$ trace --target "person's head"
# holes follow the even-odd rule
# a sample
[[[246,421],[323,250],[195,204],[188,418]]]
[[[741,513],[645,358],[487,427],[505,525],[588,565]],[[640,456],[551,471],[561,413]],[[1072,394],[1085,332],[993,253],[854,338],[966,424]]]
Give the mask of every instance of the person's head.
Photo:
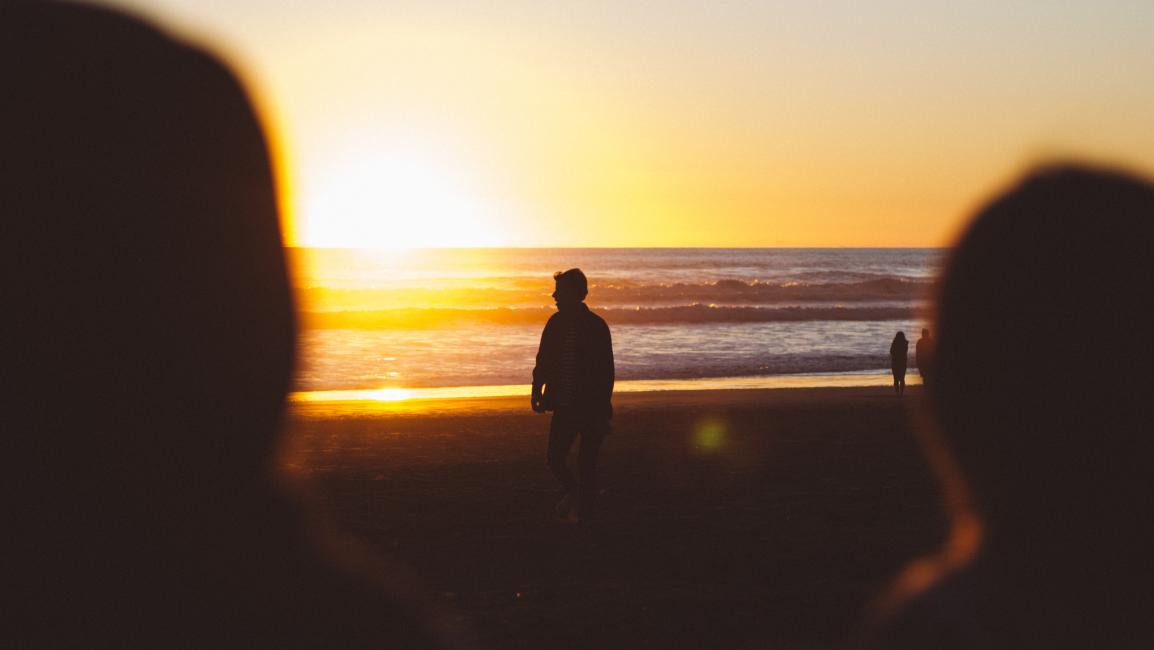
[[[1154,247],[1154,189],[1149,182],[1121,172],[1073,166],[1041,168],[984,207],[968,227],[949,258],[938,291],[933,384],[928,388],[940,428],[967,478],[979,510],[993,534],[1034,535],[1065,541],[1078,534],[1108,539],[1120,528],[1151,520],[1149,506],[1154,487],[1154,454],[1149,376],[1154,362],[1149,313],[1154,313],[1150,255]]]
[[[564,309],[583,301],[588,293],[588,286],[586,277],[580,269],[574,268],[564,271],[559,271],[554,274],[555,290],[552,295],[559,309]]]
[[[91,6],[18,1],[5,6],[0,24],[6,97],[3,133],[6,181],[3,198],[6,280],[14,292],[15,327],[20,349],[0,364],[20,375],[22,398],[15,415],[34,429],[55,429],[53,454],[97,453],[115,464],[119,482],[137,476],[186,494],[202,483],[192,476],[212,474],[213,486],[244,481],[265,468],[292,366],[294,321],[280,234],[277,195],[263,129],[247,94],[232,72],[214,57],[127,15]]]
[[[67,3],[15,2],[0,4],[0,79],[4,79],[4,120],[0,121],[1,166],[0,203],[5,245],[3,283],[9,309],[0,323],[0,339],[9,342],[0,365],[4,419],[21,451],[4,454],[5,477],[32,506],[22,511],[20,540],[36,547],[44,574],[85,582],[84,572],[134,562],[155,564],[157,572],[124,570],[135,581],[156,580],[162,571],[178,571],[181,560],[153,561],[227,521],[254,494],[272,493],[273,454],[293,361],[294,317],[280,233],[278,202],[268,150],[259,118],[237,78],[218,59],[139,20],[112,10]]]
[[[904,332],[900,331],[898,331],[895,336],[894,340],[899,342],[907,340],[905,338]]]
[[[189,646],[390,645],[419,648],[402,629],[422,634],[368,585],[372,563],[349,556],[359,575],[347,576],[317,550],[326,533],[310,525],[276,483],[274,454],[293,363],[295,328],[273,171],[262,123],[240,80],[217,57],[138,18],[107,8],[62,2],[0,1],[0,85],[4,94],[0,136],[0,224],[4,242],[0,377],[4,433],[2,511],[13,514],[4,530],[5,550],[19,562],[4,574],[6,590],[18,596],[0,633],[0,647],[159,646],[171,642],[175,630]]]

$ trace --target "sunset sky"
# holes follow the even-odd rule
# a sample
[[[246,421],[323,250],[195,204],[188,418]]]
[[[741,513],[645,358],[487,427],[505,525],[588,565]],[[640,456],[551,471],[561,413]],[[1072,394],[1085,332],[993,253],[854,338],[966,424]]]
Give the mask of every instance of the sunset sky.
[[[1144,0],[1098,0],[1094,2],[813,2],[493,2],[421,0],[415,2],[226,0],[137,0],[115,3],[137,9],[216,48],[237,66],[258,95],[283,151],[291,215],[290,244],[317,246],[936,246],[946,244],[975,203],[1032,162],[1065,155],[1121,163],[1148,172],[1154,168],[1154,4]]]

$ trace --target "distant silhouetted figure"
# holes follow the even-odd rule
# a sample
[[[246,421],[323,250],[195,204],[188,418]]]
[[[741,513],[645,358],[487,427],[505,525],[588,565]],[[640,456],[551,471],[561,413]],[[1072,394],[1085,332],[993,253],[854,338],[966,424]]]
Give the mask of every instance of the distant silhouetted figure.
[[[893,340],[889,351],[892,371],[895,394],[899,396],[903,395],[905,386],[905,378],[908,361],[908,341],[905,337],[903,332],[898,331]]]
[[[933,347],[933,341],[931,337],[929,329],[923,329],[922,334],[915,347],[915,360],[923,385],[928,384],[930,380],[929,376],[932,371],[931,367],[931,358]]]
[[[1154,368],[1152,262],[1154,247],[1154,185],[1124,173],[1075,167],[1056,167],[1039,170],[982,209],[953,251],[940,286],[930,397],[943,440],[927,439],[947,488],[958,504],[972,498],[972,508],[955,507],[960,522],[972,510],[982,525],[959,526],[943,554],[916,562],[899,582],[896,597],[906,605],[876,636],[877,647],[930,648],[1154,648],[1154,418],[1151,373]],[[951,456],[964,477],[955,478]]]
[[[4,315],[0,318],[2,458],[4,624],[0,626],[0,647],[286,648],[435,646],[424,613],[381,591],[376,563],[354,552],[322,553],[317,544],[326,539],[277,484],[275,457],[284,401],[293,365],[294,317],[280,234],[276,193],[261,124],[237,79],[217,59],[142,22],[113,11],[63,3],[10,1],[0,4],[0,170]]]
[[[592,517],[596,490],[595,472],[598,453],[605,435],[609,433],[612,414],[611,398],[614,382],[614,364],[610,331],[604,320],[589,310],[583,302],[588,292],[586,276],[578,268],[554,274],[555,290],[553,294],[558,310],[548,321],[543,332],[533,374],[531,405],[535,412],[552,411],[547,452],[549,466],[565,490],[565,496],[556,508],[558,516],[571,519],[574,514],[579,521],[587,521]],[[566,463],[569,450],[579,434],[581,439],[578,455],[578,478],[574,479]]]

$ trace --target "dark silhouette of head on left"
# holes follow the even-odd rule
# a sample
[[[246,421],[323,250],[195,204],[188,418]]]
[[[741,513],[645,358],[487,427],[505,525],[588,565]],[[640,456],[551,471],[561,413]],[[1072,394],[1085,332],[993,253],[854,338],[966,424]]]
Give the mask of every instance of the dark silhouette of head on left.
[[[1154,249],[1154,185],[1121,172],[1066,166],[1039,170],[985,207],[968,228],[949,260],[940,288],[930,397],[941,438],[927,437],[943,477],[958,469],[967,489],[960,502],[968,501],[981,526],[959,527],[951,552],[915,564],[905,576],[905,610],[880,633],[881,647],[1154,647],[1154,483],[1154,406],[1150,396],[1154,351],[1150,314],[1154,313],[1150,252]],[[928,581],[932,586],[913,597],[909,592]]]
[[[61,3],[11,2],[0,5],[0,65],[4,99],[1,125],[4,315],[0,326],[3,422],[5,617],[0,646],[193,647],[432,646],[422,616],[376,586],[375,563],[366,562],[359,577],[335,564],[356,561],[351,554],[332,560],[318,552],[314,530],[276,486],[273,455],[293,362],[294,318],[279,229],[277,200],[266,142],[257,116],[236,78],[215,58],[136,19],[108,10]]]

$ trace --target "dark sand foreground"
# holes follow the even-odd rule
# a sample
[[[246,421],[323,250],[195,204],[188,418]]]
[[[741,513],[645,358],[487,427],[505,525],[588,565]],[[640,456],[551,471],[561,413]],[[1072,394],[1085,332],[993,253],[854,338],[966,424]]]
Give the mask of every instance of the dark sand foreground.
[[[936,485],[911,435],[908,412],[921,398],[915,387],[900,401],[887,388],[644,393],[615,397],[615,431],[602,449],[600,521],[588,528],[555,522],[551,511],[560,494],[543,460],[548,417],[530,412],[527,398],[439,401],[380,409],[363,405],[295,405],[290,415],[286,468],[312,482],[321,509],[347,531],[385,556],[408,567],[491,648],[790,648],[839,647],[853,634],[868,601],[907,560],[936,546],[946,533]]]

